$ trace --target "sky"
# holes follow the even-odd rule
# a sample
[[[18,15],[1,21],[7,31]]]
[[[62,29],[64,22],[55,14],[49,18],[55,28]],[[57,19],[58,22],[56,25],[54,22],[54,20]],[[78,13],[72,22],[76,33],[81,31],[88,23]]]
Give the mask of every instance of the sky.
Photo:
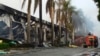
[[[92,26],[93,30],[89,31],[98,36],[100,36],[99,32],[100,34],[100,22],[97,20],[98,10],[95,4],[92,0],[72,0],[72,5],[76,7],[77,9],[81,9],[84,13],[84,16],[88,19],[86,20],[91,20],[93,22],[94,26],[93,27]]]
[[[77,8],[75,9],[81,9],[84,13],[85,17],[92,21],[93,22],[95,26],[93,26],[93,28],[92,32],[98,36],[100,36],[99,34],[100,32],[100,24],[97,19],[98,10],[95,4],[92,0],[72,0],[71,4]],[[26,4],[23,9],[21,9],[22,1],[24,0],[15,0],[17,1],[13,0],[0,0],[0,3],[11,7],[17,9],[17,10],[22,11],[26,13],[27,9],[26,10],[27,6],[27,1]],[[43,0],[42,3],[43,1],[43,9],[42,7],[43,11],[43,19],[50,22],[50,18],[48,14],[46,14],[45,9],[45,5],[47,0]],[[31,14],[36,17],[39,18],[39,14],[38,7],[34,15],[33,12]],[[30,10],[34,11],[33,10],[34,5],[33,7],[34,3],[34,1],[32,4],[32,9]]]

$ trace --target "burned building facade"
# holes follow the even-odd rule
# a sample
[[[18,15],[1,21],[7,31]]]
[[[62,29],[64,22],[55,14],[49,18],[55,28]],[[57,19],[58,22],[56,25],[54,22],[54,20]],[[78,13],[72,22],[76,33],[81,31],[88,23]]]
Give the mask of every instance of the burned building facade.
[[[0,37],[5,38],[17,40],[22,40],[20,41],[25,40],[25,36],[26,32],[25,34],[27,22],[27,17],[26,16],[28,15],[23,12],[21,12],[15,9],[13,9],[7,6],[0,4]],[[39,23],[39,19],[35,17],[31,16],[31,22],[30,20],[31,26],[31,35],[32,41],[38,41],[39,35],[39,25],[40,27]],[[51,37],[51,29],[52,31],[51,27],[52,29],[51,24],[52,23],[42,20],[43,28],[42,27],[43,37],[44,42],[45,41],[49,41]],[[58,25],[54,25],[55,39],[59,36],[58,30],[59,31],[58,27],[60,27]],[[65,29],[62,27],[62,29],[61,27],[62,31],[63,33]]]

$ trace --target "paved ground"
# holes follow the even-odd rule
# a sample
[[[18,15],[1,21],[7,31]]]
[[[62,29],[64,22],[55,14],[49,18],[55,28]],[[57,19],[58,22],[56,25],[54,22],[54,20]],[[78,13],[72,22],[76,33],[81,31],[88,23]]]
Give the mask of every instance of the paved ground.
[[[62,48],[38,48],[27,50],[20,50],[22,51],[17,50],[16,52],[16,50],[12,50],[13,53],[12,54],[2,55],[3,56],[80,56],[82,54],[88,53],[95,50],[95,48],[71,48],[65,47],[67,48],[64,47]],[[0,56],[1,56],[1,55],[0,54]]]
[[[83,52],[76,55],[78,56],[100,56],[100,48],[95,49],[90,51]]]

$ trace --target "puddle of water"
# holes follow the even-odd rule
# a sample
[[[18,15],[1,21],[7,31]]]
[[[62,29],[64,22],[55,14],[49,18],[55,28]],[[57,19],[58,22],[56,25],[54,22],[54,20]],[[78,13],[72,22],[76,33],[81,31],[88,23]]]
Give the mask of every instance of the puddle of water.
[[[86,52],[74,55],[72,56],[100,56],[100,54],[97,52],[92,52],[94,51],[90,52]]]
[[[97,52],[92,52],[88,53],[84,53],[78,56],[97,56],[98,55],[99,56]]]

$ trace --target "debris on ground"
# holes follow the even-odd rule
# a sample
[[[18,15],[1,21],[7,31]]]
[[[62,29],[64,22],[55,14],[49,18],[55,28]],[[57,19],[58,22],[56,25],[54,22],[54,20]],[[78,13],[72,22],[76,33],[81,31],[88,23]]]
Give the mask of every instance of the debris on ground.
[[[69,47],[73,48],[77,48],[79,46],[73,45],[69,45]]]

